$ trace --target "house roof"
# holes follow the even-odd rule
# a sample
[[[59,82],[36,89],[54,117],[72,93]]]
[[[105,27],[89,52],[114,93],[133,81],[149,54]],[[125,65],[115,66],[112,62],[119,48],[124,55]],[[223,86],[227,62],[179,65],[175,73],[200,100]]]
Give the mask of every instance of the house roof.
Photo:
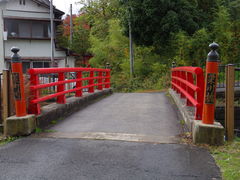
[[[40,5],[44,6],[48,8],[50,7],[50,1],[48,0],[31,0],[34,2]],[[54,12],[59,14],[61,16],[65,14],[64,12],[54,7]],[[0,0],[0,4],[2,2],[7,2],[10,0]]]

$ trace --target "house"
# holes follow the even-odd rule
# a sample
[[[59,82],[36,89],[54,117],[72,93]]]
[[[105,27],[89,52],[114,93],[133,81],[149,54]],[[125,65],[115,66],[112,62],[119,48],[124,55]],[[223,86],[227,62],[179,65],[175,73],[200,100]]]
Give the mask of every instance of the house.
[[[75,58],[69,55],[69,53],[65,50],[58,48],[56,42],[54,45],[54,63],[51,63],[51,40],[50,36],[51,32],[50,25],[50,4],[49,0],[0,0],[0,67],[0,71],[5,68],[9,68],[12,52],[10,51],[11,47],[15,46],[21,48],[19,53],[22,58],[23,64],[23,69],[25,73],[28,68],[45,68],[53,66],[58,67],[75,67]],[[62,21],[63,12],[59,10],[54,7],[54,31],[56,35],[56,28]]]

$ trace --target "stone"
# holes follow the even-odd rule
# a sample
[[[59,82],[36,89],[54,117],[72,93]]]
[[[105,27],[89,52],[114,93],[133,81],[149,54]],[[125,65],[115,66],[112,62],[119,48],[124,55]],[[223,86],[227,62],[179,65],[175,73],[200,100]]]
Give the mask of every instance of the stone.
[[[23,136],[30,135],[36,128],[36,116],[34,115],[25,115],[27,116],[20,117],[12,116],[6,119],[5,130],[5,136]]]
[[[218,122],[214,122],[214,124],[212,125],[208,124],[204,124],[200,121],[196,120],[193,123],[192,131],[193,133],[193,142],[196,144],[202,144],[215,145],[220,146],[218,145],[223,145],[224,141],[224,133],[225,131],[223,126]]]

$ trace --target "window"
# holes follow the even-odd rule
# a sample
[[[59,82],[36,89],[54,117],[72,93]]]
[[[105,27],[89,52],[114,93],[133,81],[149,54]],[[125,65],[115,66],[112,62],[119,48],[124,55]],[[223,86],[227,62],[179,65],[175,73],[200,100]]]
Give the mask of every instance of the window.
[[[50,67],[50,63],[48,62],[33,62],[33,68],[49,68]]]
[[[21,5],[25,5],[25,0],[19,0],[19,4]]]
[[[23,71],[24,74],[26,74],[30,68],[49,68],[50,66],[50,62],[48,61],[49,62],[43,61],[36,61],[38,62],[34,61],[28,61],[24,60],[22,63]],[[11,70],[11,63],[9,63],[9,67]]]
[[[44,37],[43,34],[43,28],[42,24],[40,24],[35,22],[33,23],[32,24],[32,37],[35,38],[39,38]]]
[[[18,27],[19,37],[28,38],[32,37],[31,36],[31,24],[26,21],[21,21],[18,23]]]
[[[5,19],[5,30],[8,31],[8,37],[11,38],[26,38],[39,39],[43,39],[50,38],[50,23],[48,22],[38,21],[20,20],[11,20],[7,19],[6,21]]]

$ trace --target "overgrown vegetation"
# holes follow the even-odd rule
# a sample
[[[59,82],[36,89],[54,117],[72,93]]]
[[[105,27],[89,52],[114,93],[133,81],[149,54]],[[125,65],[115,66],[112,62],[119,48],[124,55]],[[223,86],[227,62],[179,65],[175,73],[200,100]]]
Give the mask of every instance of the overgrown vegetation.
[[[230,143],[226,143],[224,146],[216,147],[211,147],[210,149],[212,154],[216,161],[216,162],[221,169],[223,177],[224,180],[239,180],[240,178],[240,138],[237,138],[234,142]]]
[[[204,66],[207,54],[209,50],[208,46],[211,42],[215,41],[220,44],[220,49],[221,61],[223,64],[240,62],[240,0],[160,0],[81,0],[82,8],[79,16],[75,20],[74,37],[76,41],[69,45],[69,35],[64,35],[62,44],[79,53],[90,53],[94,56],[89,63],[94,67],[105,67],[106,63],[110,63],[112,70],[112,80],[113,86],[116,90],[128,92],[140,89],[151,89],[155,90],[165,88],[169,86],[169,70],[173,61],[180,65]],[[131,21],[134,44],[134,56],[135,60],[134,67],[134,78],[130,78],[129,65],[129,39],[128,37],[129,23]]]
[[[19,137],[1,137],[0,135],[0,146],[4,145],[13,141],[17,140]]]

